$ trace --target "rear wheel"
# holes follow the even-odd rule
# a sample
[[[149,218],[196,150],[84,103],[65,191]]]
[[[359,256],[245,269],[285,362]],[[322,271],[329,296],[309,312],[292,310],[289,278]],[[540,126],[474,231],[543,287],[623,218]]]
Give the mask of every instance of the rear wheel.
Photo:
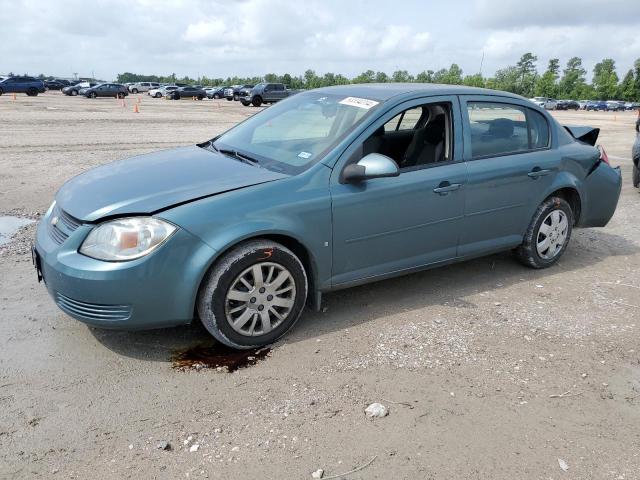
[[[552,196],[545,200],[538,208],[525,235],[523,243],[515,251],[517,257],[523,264],[536,269],[546,268],[556,263],[566,249],[571,236],[574,220],[574,216],[570,206],[565,200],[559,197]]]
[[[0,97],[4,92],[2,88],[0,88]]]
[[[154,96],[156,98],[160,98],[162,96],[161,93],[157,92],[159,93],[155,93]]]
[[[633,186],[637,188],[638,187],[640,186],[640,169],[635,165],[634,164],[632,174],[632,178]]]
[[[37,96],[38,94],[38,93],[37,89],[33,88],[29,88],[26,93],[29,96]]]
[[[258,347],[273,343],[287,332],[297,321],[305,305],[308,286],[306,273],[302,264],[295,254],[281,244],[265,240],[253,240],[240,245],[222,257],[212,268],[205,278],[198,294],[197,307],[200,318],[204,326],[217,340],[230,347],[242,349]]]
[[[94,99],[97,98],[97,94],[96,92],[92,92],[90,95],[90,97]]]
[[[239,95],[238,94],[234,94],[233,96],[233,100],[236,101],[240,100],[239,99]]]
[[[218,94],[214,94],[213,97],[213,99],[220,99],[220,95]]]
[[[121,92],[119,93],[117,93],[117,98],[122,99],[126,98],[125,97],[125,94]]]
[[[71,90],[70,95],[72,96],[76,96],[78,95],[78,91],[76,90]]]
[[[234,98],[228,97],[226,97],[227,101],[232,101],[233,99]]]
[[[244,99],[241,99],[240,101],[243,106],[248,106],[252,104],[248,101]]]
[[[130,91],[134,94],[137,94],[139,92],[138,89],[135,88]]]

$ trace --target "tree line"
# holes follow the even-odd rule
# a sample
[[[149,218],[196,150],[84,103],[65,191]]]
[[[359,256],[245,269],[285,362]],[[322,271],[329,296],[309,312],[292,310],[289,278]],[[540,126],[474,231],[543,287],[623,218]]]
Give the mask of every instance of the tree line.
[[[633,66],[620,81],[616,72],[615,61],[609,58],[604,59],[595,65],[591,83],[587,83],[587,72],[580,57],[571,57],[562,69],[559,58],[553,58],[549,60],[546,70],[540,75],[537,68],[537,56],[529,52],[524,54],[516,64],[497,70],[492,77],[486,77],[479,73],[464,75],[462,70],[455,62],[448,68],[443,68],[437,71],[425,70],[415,75],[411,74],[406,70],[397,70],[390,75],[384,72],[368,70],[352,78],[330,72],[319,75],[313,70],[306,70],[303,75],[279,74],[269,73],[261,77],[244,77],[210,78],[205,76],[195,79],[187,76],[179,77],[174,73],[168,76],[144,75],[127,72],[117,75],[117,81],[121,83],[147,81],[166,83],[176,82],[209,86],[245,84],[254,84],[264,81],[272,83],[283,83],[294,89],[309,89],[337,85],[367,83],[410,82],[451,84],[490,88],[515,93],[528,98],[536,96],[564,99],[589,100],[589,99],[610,100],[640,101],[640,58],[635,61]]]

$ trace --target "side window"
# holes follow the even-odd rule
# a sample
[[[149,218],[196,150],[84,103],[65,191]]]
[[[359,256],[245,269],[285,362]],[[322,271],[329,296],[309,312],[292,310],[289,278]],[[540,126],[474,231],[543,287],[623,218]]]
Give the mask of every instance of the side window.
[[[414,107],[416,108],[409,109],[397,115],[383,126],[386,132],[405,130],[411,130],[415,128],[419,119],[422,115],[422,107]]]
[[[284,85],[280,84],[277,84],[276,86],[276,90],[279,91],[284,91]]]
[[[362,157],[372,153],[380,153],[393,159],[400,168],[401,172],[407,172],[432,166],[436,164],[450,161],[453,157],[453,131],[451,109],[451,103],[432,103],[418,106],[404,111],[394,117],[383,126],[377,129],[362,145]]]
[[[531,109],[511,104],[483,102],[468,102],[467,109],[470,123],[471,145],[471,153],[473,158],[488,156],[495,156],[528,151],[534,149],[547,147],[549,142],[549,129],[547,121],[543,116]]]
[[[528,118],[530,133],[531,147],[532,149],[547,148],[549,145],[550,138],[548,121],[542,114],[534,110],[528,109]]]

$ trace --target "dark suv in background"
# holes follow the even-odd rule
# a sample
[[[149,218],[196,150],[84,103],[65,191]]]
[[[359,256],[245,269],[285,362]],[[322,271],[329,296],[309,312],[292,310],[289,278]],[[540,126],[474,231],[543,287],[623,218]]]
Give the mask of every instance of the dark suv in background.
[[[43,81],[30,76],[15,76],[13,77],[9,77],[0,81],[0,95],[7,93],[24,93],[29,96],[36,96],[40,93],[45,93],[45,85]]]
[[[224,89],[224,94],[225,98],[229,101],[238,101],[240,98],[240,92],[242,89],[246,89],[250,90],[255,86],[250,84],[243,85],[235,85]]]
[[[93,87],[99,84],[96,82],[81,82],[74,85],[66,86],[68,87],[63,87],[62,91],[65,95],[74,96],[78,95],[80,90]]]

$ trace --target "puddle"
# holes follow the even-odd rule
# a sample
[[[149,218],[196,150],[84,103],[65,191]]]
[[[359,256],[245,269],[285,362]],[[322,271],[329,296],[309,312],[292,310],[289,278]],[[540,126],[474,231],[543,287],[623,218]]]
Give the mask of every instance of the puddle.
[[[20,228],[26,225],[33,223],[35,221],[30,219],[11,216],[0,216],[0,246],[9,243],[10,239]]]
[[[270,347],[246,350],[234,350],[219,344],[214,346],[206,345],[199,345],[183,350],[174,351],[172,358],[172,368],[183,371],[192,369],[199,370],[204,368],[217,369],[223,369],[230,373],[242,368],[252,366],[268,357],[271,350]]]

